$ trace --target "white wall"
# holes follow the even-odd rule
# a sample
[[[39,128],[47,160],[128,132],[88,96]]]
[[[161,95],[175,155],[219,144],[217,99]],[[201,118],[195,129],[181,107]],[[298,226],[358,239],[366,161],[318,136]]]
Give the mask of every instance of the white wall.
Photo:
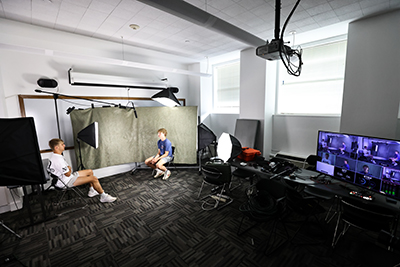
[[[260,121],[260,125],[255,148],[263,152],[264,144],[263,145],[264,133],[265,98],[266,90],[266,61],[263,59],[257,56],[254,48],[252,48],[241,51],[240,66],[240,119],[254,119]]]
[[[399,91],[400,77],[399,73],[400,65],[400,54],[398,51],[398,45],[400,38],[400,31],[397,29],[400,24],[400,10],[392,12],[362,19],[353,22],[349,24],[345,78],[341,123],[341,131],[351,133],[388,138],[395,138],[397,129],[397,120],[399,111],[400,89]]]
[[[305,158],[309,155],[313,155],[316,154],[318,130],[323,130],[337,132],[339,131],[340,117],[316,116],[285,116],[275,115],[273,118],[274,128],[272,148],[272,153],[280,153]]]

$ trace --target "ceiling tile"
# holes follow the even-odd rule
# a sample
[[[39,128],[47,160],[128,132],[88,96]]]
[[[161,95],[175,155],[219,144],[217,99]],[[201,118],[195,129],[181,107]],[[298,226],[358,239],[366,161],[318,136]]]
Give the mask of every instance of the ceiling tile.
[[[142,47],[149,47],[176,55],[184,55],[191,58],[215,55],[248,47],[249,46],[226,35],[198,25],[135,0],[55,0],[51,2],[43,0],[0,0],[0,17],[60,30],[117,42],[122,42]],[[291,30],[295,30],[299,33],[334,24],[340,21],[355,20],[369,14],[395,8],[400,6],[400,0],[302,0],[287,25],[286,34]],[[185,0],[190,4],[264,40],[274,38],[275,18],[275,0]],[[281,30],[297,0],[286,0],[281,2],[280,16],[280,26]],[[128,27],[132,23],[140,25],[140,29],[135,31]]]

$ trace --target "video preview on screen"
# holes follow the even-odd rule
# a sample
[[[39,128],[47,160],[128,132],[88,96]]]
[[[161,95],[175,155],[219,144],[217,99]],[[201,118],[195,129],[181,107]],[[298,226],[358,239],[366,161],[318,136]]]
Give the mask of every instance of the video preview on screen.
[[[400,199],[400,141],[379,138],[373,137],[323,131],[319,131],[318,135],[317,154],[322,159],[317,162],[316,169],[319,172],[352,184],[366,188],[370,190],[384,194],[392,198]]]

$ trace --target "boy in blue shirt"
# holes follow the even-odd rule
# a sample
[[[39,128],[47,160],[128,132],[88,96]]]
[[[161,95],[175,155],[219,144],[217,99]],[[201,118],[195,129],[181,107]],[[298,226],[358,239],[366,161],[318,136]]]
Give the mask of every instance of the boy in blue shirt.
[[[167,130],[164,128],[162,128],[157,131],[158,136],[160,139],[157,143],[158,148],[158,152],[156,155],[145,160],[145,164],[151,168],[157,171],[156,176],[155,174],[154,178],[157,178],[163,175],[163,180],[165,180],[169,178],[171,174],[171,172],[163,165],[172,160],[172,145],[170,141],[166,138],[167,134]]]

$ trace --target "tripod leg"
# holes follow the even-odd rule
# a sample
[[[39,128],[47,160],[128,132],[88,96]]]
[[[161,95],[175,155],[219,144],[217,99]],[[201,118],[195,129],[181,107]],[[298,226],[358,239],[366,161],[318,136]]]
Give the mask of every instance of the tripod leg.
[[[0,225],[2,226],[7,230],[19,238],[21,238],[21,236],[16,233],[11,229],[4,224],[3,221],[0,221]]]

